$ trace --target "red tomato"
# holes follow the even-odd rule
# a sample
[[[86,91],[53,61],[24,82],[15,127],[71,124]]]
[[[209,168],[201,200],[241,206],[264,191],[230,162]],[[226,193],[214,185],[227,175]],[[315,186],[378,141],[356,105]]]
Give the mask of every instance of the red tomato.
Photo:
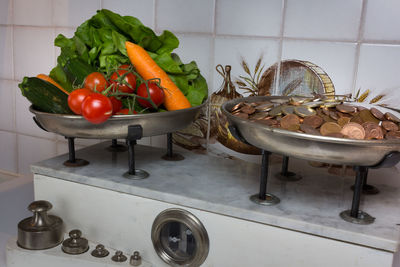
[[[84,87],[93,91],[101,92],[105,90],[107,88],[108,84],[107,80],[106,79],[102,73],[98,72],[94,72],[90,74],[85,78]]]
[[[111,102],[109,98],[99,93],[93,93],[87,97],[82,104],[82,114],[85,119],[94,124],[99,124],[104,122],[111,116],[113,111],[113,107]]]
[[[136,111],[132,111],[132,112],[127,108],[123,109],[122,109],[116,114],[121,115],[128,115],[137,114],[137,113]]]
[[[122,101],[113,96],[109,97],[109,98],[112,104],[113,108],[113,114],[115,114],[121,110],[123,105],[122,106]]]
[[[164,103],[165,94],[164,93],[163,89],[162,89],[155,83],[149,82],[148,84],[150,96],[151,99],[157,107]],[[146,97],[147,99],[148,95],[146,85],[147,84],[143,83],[138,87],[137,91],[137,95],[142,97]],[[149,108],[153,108],[152,104],[148,101],[143,99],[138,99],[139,104],[143,107]]]
[[[81,109],[82,105],[82,103],[87,96],[93,93],[94,92],[86,88],[81,88],[73,91],[72,91],[68,97],[68,105],[71,110],[76,114],[81,115],[82,113]]]
[[[118,70],[112,74],[110,78],[110,82],[113,86],[113,91],[118,91],[124,93],[132,93],[135,91],[136,87],[136,76],[132,73],[128,71],[129,65],[121,65]],[[122,82],[117,81],[122,79],[123,78],[119,78],[124,75],[124,78]]]

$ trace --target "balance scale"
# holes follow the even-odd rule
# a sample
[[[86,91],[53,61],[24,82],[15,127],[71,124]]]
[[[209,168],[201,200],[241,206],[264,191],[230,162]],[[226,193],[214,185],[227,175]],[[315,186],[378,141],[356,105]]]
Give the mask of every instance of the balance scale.
[[[133,251],[139,251],[143,261],[141,265],[159,267],[172,266],[232,267],[255,266],[340,266],[387,267],[400,266],[397,261],[400,239],[400,212],[400,188],[379,183],[383,172],[397,178],[393,169],[383,169],[369,173],[369,179],[379,187],[380,194],[361,197],[361,207],[376,219],[369,225],[352,224],[341,219],[339,214],[350,206],[353,193],[350,188],[354,180],[328,174],[325,169],[311,167],[306,161],[293,159],[290,167],[304,178],[294,182],[286,182],[272,177],[268,182],[269,191],[280,198],[280,203],[272,206],[259,205],[248,199],[259,190],[260,165],[239,160],[196,154],[186,151],[180,152],[185,158],[181,161],[167,161],[162,158],[166,150],[142,145],[135,146],[136,167],[150,173],[147,179],[127,179],[125,174],[128,152],[109,152],[109,141],[76,151],[77,156],[88,160],[90,164],[79,167],[64,166],[65,154],[33,165],[35,200],[47,200],[53,204],[53,209],[49,212],[64,219],[66,234],[73,229],[79,229],[90,242],[88,252],[78,255],[69,255],[62,252],[61,245],[47,250],[27,250],[16,246],[16,237],[9,240],[6,254],[8,267],[21,266],[39,267],[94,266],[130,266],[129,258]],[[103,244],[110,252],[110,256],[100,259],[89,255],[97,244]],[[129,259],[120,263],[112,262],[111,257],[117,250],[122,251]],[[281,163],[270,163],[269,172],[273,175],[280,172]]]

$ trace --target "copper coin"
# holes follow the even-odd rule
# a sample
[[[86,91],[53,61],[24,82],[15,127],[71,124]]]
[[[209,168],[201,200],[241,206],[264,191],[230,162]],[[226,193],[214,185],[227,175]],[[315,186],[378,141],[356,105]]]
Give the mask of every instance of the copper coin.
[[[244,103],[242,102],[241,102],[237,104],[232,108],[231,112],[237,111],[238,110],[242,107]]]
[[[349,138],[354,139],[364,139],[365,137],[365,131],[363,127],[360,124],[352,122],[347,123],[349,124],[344,125],[341,131],[341,133]]]
[[[365,131],[365,139],[369,140],[374,139],[383,139],[384,135],[382,131],[382,129],[377,123],[371,122],[366,122],[362,124],[362,125]]]
[[[244,113],[249,114],[249,115],[254,113],[255,112],[255,108],[253,106],[245,104],[244,106],[240,108],[240,111]]]
[[[367,109],[363,110],[362,109],[359,113],[359,115],[363,121],[364,122],[372,122],[379,123],[379,121],[376,117],[372,115],[371,111]]]
[[[292,124],[294,125],[289,125],[289,128],[288,126],[287,130],[292,131],[298,131],[300,129],[300,125],[298,124]]]
[[[337,113],[338,112],[332,111],[331,110],[329,114],[330,118],[331,118],[336,121],[340,118],[339,117]]]
[[[351,122],[357,123],[361,125],[364,121],[363,120],[359,115],[360,114],[357,114],[351,118],[350,121]]]
[[[255,112],[257,113],[253,113],[250,117],[249,115],[249,119],[254,120],[261,120],[266,118],[267,116],[268,118],[268,112]]]
[[[326,115],[322,115],[321,117],[323,118],[325,122],[337,122],[330,117],[331,116]]]
[[[351,118],[352,116],[352,115],[344,113],[338,111],[336,112],[339,117],[341,118],[342,117],[346,117]]]
[[[385,138],[388,139],[400,139],[400,131],[390,131],[386,133]]]
[[[374,117],[378,118],[377,119],[382,121],[385,120],[384,114],[382,112],[375,108],[371,108],[370,111]]]
[[[340,117],[337,121],[338,124],[343,127],[344,125],[350,122],[351,118],[349,117]]]
[[[323,124],[320,129],[320,133],[324,136],[328,135],[328,134],[341,132],[342,128],[340,125],[334,122],[327,122]]]
[[[384,113],[386,114],[384,115],[386,119],[396,123],[400,123],[400,119],[393,114],[389,112],[386,112],[388,113]]]
[[[247,119],[248,119],[248,114],[241,112],[239,112],[232,115],[236,116],[240,118]]]
[[[352,113],[356,112],[357,108],[354,106],[343,104],[339,104],[341,105],[337,105],[336,108],[339,111],[343,113]]]
[[[324,122],[323,118],[320,117],[316,115],[311,115],[313,116],[308,116],[304,117],[303,124],[308,125],[314,128],[317,128],[321,126]]]
[[[280,120],[281,128],[285,129],[289,129],[290,126],[294,125],[298,125],[300,124],[300,120],[298,116],[294,114],[289,114],[285,116]]]
[[[367,109],[367,108],[362,106],[358,106],[356,107],[358,111],[359,111]]]
[[[310,125],[305,124],[301,124],[303,125],[300,125],[300,130],[307,134],[320,135],[320,132]]]
[[[399,129],[398,125],[391,121],[382,121],[382,126],[385,130],[390,131],[398,131]]]

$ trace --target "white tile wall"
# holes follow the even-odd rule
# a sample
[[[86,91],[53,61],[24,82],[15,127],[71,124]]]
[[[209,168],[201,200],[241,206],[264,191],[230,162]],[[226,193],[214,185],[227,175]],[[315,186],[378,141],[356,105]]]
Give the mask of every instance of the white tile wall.
[[[46,132],[41,129],[34,123],[33,118],[33,114],[29,111],[29,107],[31,104],[21,93],[19,88],[16,88],[16,107],[19,107],[15,109],[16,115],[16,129],[18,133],[35,136],[52,139],[55,140],[55,135],[52,133]]]
[[[242,58],[245,58],[251,70],[253,70],[258,59],[262,54],[264,61],[266,69],[267,68],[278,61],[278,57],[279,41],[277,40],[236,37],[217,37],[215,40],[215,51],[213,69],[214,79],[213,86],[209,88],[209,92],[211,93],[218,90],[221,86],[223,81],[222,76],[215,71],[215,66],[219,64],[224,65],[231,65],[232,68],[231,73],[232,80],[234,81],[241,75],[246,76],[240,64]]]
[[[10,26],[0,26],[0,59],[1,57],[0,64],[0,78],[7,79],[14,79],[13,72],[13,28]]]
[[[0,24],[12,24],[12,0],[3,0],[1,1],[0,2]]]
[[[103,8],[108,9],[119,14],[123,16],[127,15],[136,17],[146,26],[154,29],[154,12],[155,0],[103,0]]]
[[[15,89],[16,83],[11,80],[0,80],[0,130],[11,131],[15,131],[15,93],[16,87]]]
[[[249,1],[233,0],[218,0],[216,7],[216,33],[219,34],[244,35],[263,36],[279,36],[280,32],[282,16],[282,0],[255,0]]]
[[[353,72],[355,61],[356,47],[356,43],[341,43],[314,41],[290,40],[286,40],[283,42],[282,59],[299,59],[309,61],[319,66],[329,75],[335,86],[335,91],[339,94],[352,93]]]
[[[400,67],[400,46],[396,45],[384,45],[366,44],[361,46],[357,80],[356,85],[356,89],[361,88],[362,91],[369,89],[373,92],[367,100],[379,94],[384,94],[388,96],[381,100],[397,108],[400,108],[400,77],[399,73]]]
[[[26,174],[30,174],[30,165],[36,162],[52,157],[56,155],[56,146],[55,142],[45,139],[28,136],[22,135],[17,135],[18,149],[18,162],[19,170],[18,168],[19,173]]]
[[[202,75],[209,81],[213,72],[210,68],[210,64],[212,57],[212,52],[213,38],[210,36],[200,36],[192,35],[176,34],[180,42],[179,47],[175,51],[180,57],[183,63],[189,63],[194,60],[197,64],[200,70]]]
[[[9,172],[17,173],[17,144],[16,140],[17,138],[15,133],[0,131],[0,168]]]
[[[25,76],[35,76],[40,73],[49,73],[54,66],[54,30],[50,28],[24,27],[18,26],[14,28],[14,62],[15,80],[21,80]]]
[[[53,45],[54,38],[59,32],[71,37],[77,26],[95,14],[97,9],[108,8],[124,15],[134,15],[158,33],[165,29],[171,30],[179,37],[181,46],[176,50],[184,62],[196,60],[209,85],[210,94],[222,85],[222,79],[215,70],[216,64],[231,65],[233,79],[245,72],[239,67],[242,55],[253,69],[260,54],[264,55],[265,68],[282,59],[301,59],[308,60],[322,67],[331,77],[338,93],[353,92],[360,87],[373,90],[372,95],[382,92],[391,95],[390,102],[398,106],[400,79],[398,73],[400,66],[400,17],[398,13],[400,5],[398,0],[335,0],[201,0],[51,0],[0,0],[0,145],[7,144],[10,155],[0,150],[0,168],[13,172],[29,172],[28,164],[43,158],[66,152],[66,143],[63,138],[40,130],[32,121],[32,115],[28,110],[29,103],[20,93],[17,83],[25,76],[33,76],[39,73],[48,73],[55,64],[59,51]],[[165,136],[143,139],[140,143],[165,147]],[[76,139],[77,147],[83,147],[101,141]]]
[[[383,1],[377,0],[368,0],[366,16],[365,23],[365,28],[363,37],[367,40],[393,40],[400,41],[400,33],[399,29],[400,21],[400,17],[399,13],[400,7],[400,1],[396,0],[387,0]]]
[[[215,0],[204,0],[200,1],[196,0],[162,0],[157,2],[156,11],[156,30],[167,30],[181,32],[213,33],[214,21]]]
[[[18,25],[41,26],[52,26],[52,0],[37,0],[33,1],[19,0],[14,0],[14,9],[13,7],[14,14],[14,24]]]
[[[362,0],[354,0],[350,1],[344,0],[337,0],[333,1],[329,0],[304,0],[300,1],[294,0],[287,0],[287,8],[284,35],[288,37],[305,38],[338,39],[357,40],[362,8]]]
[[[53,16],[54,26],[69,27],[76,27],[78,26],[91,17],[97,13],[95,12],[101,8],[101,0],[87,0],[83,1],[79,0],[53,0]],[[21,1],[27,1],[23,0]]]

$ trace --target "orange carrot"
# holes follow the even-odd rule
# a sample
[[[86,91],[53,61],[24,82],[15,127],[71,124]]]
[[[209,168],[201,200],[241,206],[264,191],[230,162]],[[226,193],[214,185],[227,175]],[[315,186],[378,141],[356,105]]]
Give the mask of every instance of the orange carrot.
[[[50,77],[44,74],[38,74],[37,77],[38,78],[48,82],[54,85],[60,89],[62,91],[68,95],[71,94],[60,85]]]
[[[163,88],[165,95],[164,105],[167,110],[176,110],[183,109],[191,107],[191,104],[180,90],[169,77],[164,70],[159,67],[156,63],[142,47],[128,41],[125,44],[129,58],[136,70],[143,78],[147,80],[155,78],[160,78],[160,84]]]

